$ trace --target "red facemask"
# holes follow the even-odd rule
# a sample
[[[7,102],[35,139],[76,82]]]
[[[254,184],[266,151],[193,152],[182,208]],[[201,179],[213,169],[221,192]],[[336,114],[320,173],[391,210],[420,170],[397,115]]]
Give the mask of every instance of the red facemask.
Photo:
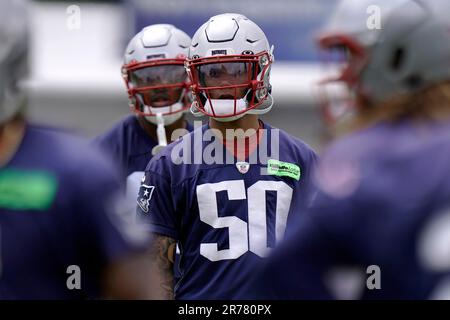
[[[367,54],[363,47],[351,38],[343,35],[327,35],[320,38],[318,42],[319,46],[324,52],[326,56],[324,64],[333,66],[332,72],[334,75],[320,81],[319,86],[319,98],[323,117],[326,124],[332,125],[339,121],[345,116],[357,108],[357,97],[362,98],[364,94],[360,89],[359,80],[360,82],[360,75],[367,62]]]
[[[184,59],[157,59],[139,63],[137,62],[132,62],[122,67],[122,72],[130,99],[130,108],[134,112],[144,116],[157,116],[156,109],[165,107],[162,115],[169,115],[186,110],[190,105],[190,99],[187,98],[186,92],[189,85],[187,80],[187,76],[184,66]],[[172,105],[180,101],[183,105],[182,109],[172,109]],[[150,108],[143,108],[146,106]]]
[[[192,84],[191,89],[197,101],[197,109],[204,114],[211,117],[220,118],[226,118],[236,116],[244,113],[261,105],[268,96],[269,90],[264,82],[264,76],[269,70],[272,60],[267,52],[257,54],[229,55],[216,56],[186,60],[186,67]],[[234,101],[227,107],[227,111],[221,110],[218,100],[229,100]],[[242,105],[245,99],[245,106]]]

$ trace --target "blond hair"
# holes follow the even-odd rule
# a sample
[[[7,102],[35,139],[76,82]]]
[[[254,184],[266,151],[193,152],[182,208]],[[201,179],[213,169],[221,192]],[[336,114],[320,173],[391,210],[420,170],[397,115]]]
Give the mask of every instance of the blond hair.
[[[410,120],[420,122],[433,122],[450,120],[450,80],[429,86],[412,94],[398,96],[387,102],[377,105],[365,104],[359,108],[357,113],[350,126],[351,130],[360,129],[373,125],[380,122],[388,122],[393,123],[404,120]]]

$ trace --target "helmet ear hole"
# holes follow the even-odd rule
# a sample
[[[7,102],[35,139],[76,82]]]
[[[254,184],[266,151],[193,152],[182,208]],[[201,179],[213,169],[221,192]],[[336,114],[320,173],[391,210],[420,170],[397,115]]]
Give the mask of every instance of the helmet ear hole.
[[[393,71],[399,71],[402,67],[404,63],[405,59],[405,52],[404,48],[400,47],[394,51],[394,54],[390,63],[390,66]]]

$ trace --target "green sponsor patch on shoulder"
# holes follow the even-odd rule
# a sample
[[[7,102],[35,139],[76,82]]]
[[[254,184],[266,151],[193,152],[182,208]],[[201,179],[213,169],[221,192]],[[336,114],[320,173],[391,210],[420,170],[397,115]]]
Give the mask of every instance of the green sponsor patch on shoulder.
[[[267,171],[269,175],[284,176],[290,177],[298,181],[299,180],[301,175],[301,171],[299,166],[295,164],[287,162],[283,162],[278,160],[273,159],[269,159],[268,164]]]
[[[55,199],[57,188],[57,179],[53,174],[43,171],[35,171],[12,169],[4,169],[0,171],[0,208],[15,210],[46,210],[50,208]]]

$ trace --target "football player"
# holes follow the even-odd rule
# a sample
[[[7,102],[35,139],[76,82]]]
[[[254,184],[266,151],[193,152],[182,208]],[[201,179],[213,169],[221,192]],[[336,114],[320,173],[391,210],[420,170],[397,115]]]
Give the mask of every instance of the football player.
[[[135,203],[144,170],[152,157],[174,139],[192,130],[192,125],[185,120],[183,114],[189,107],[192,100],[188,88],[188,78],[183,64],[187,56],[191,39],[186,33],[169,24],[154,24],[144,28],[131,39],[125,51],[122,73],[128,93],[130,107],[134,114],[127,117],[120,121],[111,129],[94,139],[94,143],[107,153],[118,166],[121,173],[126,180],[126,187],[127,201],[130,205],[130,212],[135,213]],[[178,260],[178,255],[171,254],[172,258]],[[176,271],[177,278],[180,273]],[[174,263],[175,269],[178,263]]]
[[[295,235],[290,238],[273,257],[261,278],[260,283],[268,283],[272,297],[296,299],[362,298],[369,299],[450,299],[450,172],[447,167],[450,160],[450,22],[448,1],[422,0],[371,1],[342,1],[330,22],[321,34],[318,45],[325,50],[342,50],[346,59],[337,81],[344,82],[354,97],[355,115],[352,133],[331,145],[324,153],[313,179],[317,194],[311,209],[303,216]],[[367,10],[372,5],[380,15],[379,28],[369,28]],[[354,285],[346,286],[355,279]]]
[[[118,165],[123,175],[127,180],[128,187],[133,189],[130,193],[136,195],[146,166],[152,157],[171,141],[172,133],[177,129],[186,129],[180,132],[192,131],[192,127],[184,118],[183,114],[191,104],[191,99],[188,89],[188,78],[183,64],[187,56],[191,39],[186,33],[169,24],[156,24],[145,27],[130,40],[125,52],[122,73],[128,93],[130,107],[134,114],[122,119],[111,129],[94,139],[94,143],[102,148]]]
[[[138,217],[150,223],[150,227],[156,238],[153,244],[159,253],[157,257],[160,267],[161,287],[167,288],[165,298],[188,299],[241,299],[241,291],[250,277],[254,274],[253,269],[284,236],[287,227],[294,223],[296,215],[300,215],[307,201],[309,176],[316,157],[314,151],[303,142],[259,120],[258,116],[269,111],[273,104],[270,81],[270,70],[274,57],[264,32],[252,21],[240,14],[222,14],[213,17],[200,27],[193,37],[186,66],[192,84],[191,88],[194,99],[191,110],[196,115],[208,115],[209,123],[196,129],[155,156],[148,165],[138,198]],[[169,285],[172,281],[172,269],[166,252],[176,240],[181,250],[180,268],[183,275],[173,291]]]
[[[0,2],[0,223],[0,299],[70,299],[111,297],[116,298],[152,298],[150,271],[146,250],[148,246],[148,233],[141,230],[116,214],[116,207],[120,205],[120,188],[119,179],[111,164],[80,139],[57,130],[31,124],[25,118],[26,95],[23,85],[28,69],[28,38],[26,2],[18,0],[5,0]]]

